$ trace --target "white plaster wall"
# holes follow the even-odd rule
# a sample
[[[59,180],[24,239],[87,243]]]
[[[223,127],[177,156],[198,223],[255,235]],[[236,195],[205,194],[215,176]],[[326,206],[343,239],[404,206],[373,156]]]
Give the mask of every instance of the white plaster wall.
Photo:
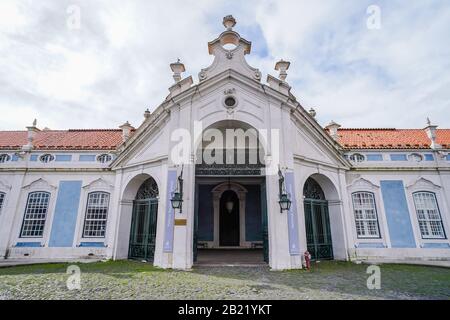
[[[12,175],[15,187],[7,194],[8,200],[6,211],[2,211],[2,228],[5,228],[5,232],[2,232],[1,245],[3,252],[9,248],[9,258],[44,258],[57,257],[59,252],[60,258],[77,257],[84,255],[85,248],[76,248],[81,242],[105,242],[105,238],[83,238],[82,235],[87,197],[87,193],[95,191],[104,191],[110,193],[110,203],[109,218],[114,215],[116,210],[112,204],[111,200],[114,196],[114,172],[105,172],[97,173],[93,172],[77,173],[52,172],[48,173],[36,172],[31,172],[25,175],[21,174]],[[82,186],[73,243],[73,248],[48,248],[49,239],[52,226],[59,185],[60,181],[82,181]],[[50,192],[51,196],[45,226],[43,238],[20,238],[20,232],[23,220],[28,194],[35,191],[45,191]],[[14,245],[19,242],[40,242],[45,247],[39,248],[18,248]],[[104,248],[88,248],[97,252],[101,252],[101,257],[111,257],[112,248],[108,246]],[[107,230],[107,237],[111,230],[111,226],[108,219]],[[28,256],[24,256],[23,251],[30,252]]]
[[[450,244],[448,236],[450,230],[449,221],[449,212],[447,187],[449,175],[441,174],[437,171],[425,170],[403,171],[396,172],[381,170],[379,171],[373,170],[369,172],[354,172],[346,174],[349,187],[348,202],[351,207],[352,228],[348,231],[353,235],[354,243],[350,247],[350,255],[352,259],[363,258],[375,258],[379,259],[384,258],[389,259],[408,260],[421,259],[426,260],[435,259],[450,259],[450,248],[421,248],[426,244],[434,243],[445,244]],[[386,215],[383,200],[379,186],[381,180],[402,180],[405,187],[405,194],[406,198],[416,245],[416,249],[406,249],[392,248],[389,236],[389,232],[386,220]],[[447,238],[445,239],[422,239],[419,227],[412,194],[417,191],[427,191],[434,192],[436,195]],[[375,194],[378,215],[381,234],[381,239],[376,239],[370,240],[357,238],[356,230],[354,222],[351,193],[356,191],[369,191]],[[387,248],[358,248],[358,243],[383,243]],[[351,187],[351,183],[360,179],[370,182]]]

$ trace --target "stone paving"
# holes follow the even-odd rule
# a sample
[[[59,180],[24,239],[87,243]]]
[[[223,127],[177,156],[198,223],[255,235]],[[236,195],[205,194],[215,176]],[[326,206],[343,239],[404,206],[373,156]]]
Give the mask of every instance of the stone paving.
[[[144,263],[125,261],[78,264],[81,270],[81,290],[68,290],[66,284],[70,275],[66,273],[69,264],[49,264],[0,268],[0,299],[446,299],[450,299],[450,269],[444,268],[407,265],[381,265],[381,290],[367,290],[366,281],[369,276],[366,272],[367,265],[359,265],[347,262],[323,262],[313,265],[312,271],[300,270],[279,272],[269,270],[267,266],[244,267],[197,267],[190,271],[161,270]]]

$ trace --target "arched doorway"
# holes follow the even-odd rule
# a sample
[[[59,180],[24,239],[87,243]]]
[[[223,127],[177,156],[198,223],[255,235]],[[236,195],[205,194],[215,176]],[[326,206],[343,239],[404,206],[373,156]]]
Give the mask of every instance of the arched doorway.
[[[226,190],[222,195],[220,201],[220,220],[219,224],[220,232],[219,230],[220,245],[225,247],[232,246],[240,246],[240,209],[239,200],[237,194],[232,190]]]
[[[269,242],[266,193],[265,148],[265,137],[256,129],[248,123],[237,120],[222,120],[213,123],[204,129],[202,133],[194,143],[196,152],[195,181],[195,195],[193,241],[193,262],[200,264],[230,263],[235,264],[258,264],[269,261]],[[227,209],[228,202],[228,209],[232,205],[232,210]]]
[[[333,248],[330,224],[328,200],[327,202],[324,192],[318,182],[312,178],[308,178],[304,186],[303,192],[304,200],[305,224],[306,228],[307,248],[311,255],[313,260],[331,260],[334,258],[333,253]]]
[[[157,225],[158,199],[159,191],[156,183],[153,178],[148,178],[140,187],[133,202],[133,207],[129,245],[128,258],[131,259],[145,260],[149,262],[153,262],[155,250],[155,244]]]

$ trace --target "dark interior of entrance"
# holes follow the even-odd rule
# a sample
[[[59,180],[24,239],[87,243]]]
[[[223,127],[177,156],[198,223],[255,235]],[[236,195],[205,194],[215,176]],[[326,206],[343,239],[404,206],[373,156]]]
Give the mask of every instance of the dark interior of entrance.
[[[227,247],[231,246],[234,247],[239,247],[240,243],[240,223],[239,200],[237,194],[231,190],[226,190],[222,195],[220,200],[219,219],[219,228],[220,226],[219,234],[220,241],[219,239],[220,246]]]
[[[196,189],[196,194],[194,242],[194,261],[197,265],[206,264],[231,264],[235,265],[244,264],[264,264],[268,259],[268,240],[265,189],[265,180],[261,178],[213,178],[203,177],[197,178]],[[245,191],[245,195],[238,195],[235,190],[228,189],[228,184],[238,185]],[[223,190],[215,191],[219,185],[224,185]]]

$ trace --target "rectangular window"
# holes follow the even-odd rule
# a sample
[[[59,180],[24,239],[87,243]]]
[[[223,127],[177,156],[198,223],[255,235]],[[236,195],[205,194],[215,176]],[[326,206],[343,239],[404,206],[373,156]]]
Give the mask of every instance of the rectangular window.
[[[450,154],[448,154],[446,158],[448,162],[449,160],[450,162]]]
[[[29,194],[26,207],[25,212],[21,233],[21,238],[28,238],[26,237],[35,238],[42,237],[43,235],[48,208],[49,205],[50,193],[44,192],[34,192]]]
[[[407,161],[407,158],[406,154],[391,154],[390,157],[391,161]]]
[[[101,238],[105,237],[107,220],[109,203],[109,194],[104,192],[96,192],[88,194],[88,197],[83,235],[84,238]]]
[[[70,162],[72,159],[72,155],[56,155],[55,160],[55,161],[60,162]]]
[[[352,194],[356,228],[358,238],[380,238],[379,226],[376,208],[375,199],[373,193],[367,192],[357,192]]]
[[[425,161],[434,161],[434,157],[433,154],[425,154]]]
[[[2,210],[5,197],[5,193],[0,192],[0,215],[2,211]]]
[[[382,154],[367,154],[366,157],[367,161],[383,161],[383,158]]]
[[[96,160],[96,156],[94,155],[80,155],[79,157],[79,161],[84,162],[95,162]]]
[[[431,192],[417,192],[413,194],[413,195],[419,226],[422,238],[427,239],[445,239],[445,234],[435,194]]]
[[[31,155],[30,157],[30,161],[35,162],[38,160],[38,155]]]

